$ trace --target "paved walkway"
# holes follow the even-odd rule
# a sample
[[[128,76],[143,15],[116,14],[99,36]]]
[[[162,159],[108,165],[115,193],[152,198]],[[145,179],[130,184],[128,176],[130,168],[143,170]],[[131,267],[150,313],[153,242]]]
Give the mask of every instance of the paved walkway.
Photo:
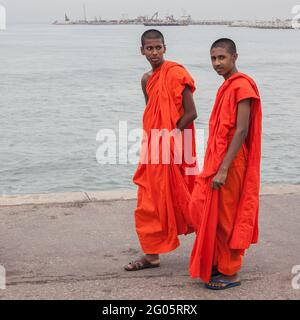
[[[0,299],[300,299],[300,291],[292,288],[292,267],[300,264],[300,217],[299,213],[300,199],[299,189],[282,187],[266,189],[261,198],[261,239],[259,245],[253,246],[246,255],[241,276],[243,283],[241,287],[221,292],[213,292],[206,290],[200,280],[194,280],[189,277],[187,269],[194,236],[181,237],[181,246],[176,252],[162,256],[162,268],[129,273],[122,270],[122,266],[141,254],[134,228],[133,212],[136,201],[126,192],[122,197],[129,200],[112,200],[121,196],[116,193],[112,196],[101,194],[87,194],[85,199],[72,200],[60,194],[61,203],[54,204],[53,200],[43,204],[41,200],[34,204],[24,204],[24,199],[13,197],[0,198],[0,264],[5,267],[7,274],[7,286],[5,290],[0,290]]]

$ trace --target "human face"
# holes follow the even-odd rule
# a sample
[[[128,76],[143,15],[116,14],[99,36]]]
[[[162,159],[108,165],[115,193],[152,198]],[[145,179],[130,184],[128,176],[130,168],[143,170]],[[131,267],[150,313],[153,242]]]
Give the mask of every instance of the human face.
[[[211,56],[211,60],[213,67],[217,73],[227,79],[233,74],[237,72],[236,65],[236,61],[238,56],[236,53],[232,54],[228,52],[227,48],[218,47],[216,48],[212,48],[211,53],[210,51]]]
[[[166,48],[162,40],[163,39],[145,39],[144,45],[145,46],[141,47],[141,52],[146,58],[150,63],[153,69],[155,69],[159,67],[164,61],[164,55],[166,51]]]

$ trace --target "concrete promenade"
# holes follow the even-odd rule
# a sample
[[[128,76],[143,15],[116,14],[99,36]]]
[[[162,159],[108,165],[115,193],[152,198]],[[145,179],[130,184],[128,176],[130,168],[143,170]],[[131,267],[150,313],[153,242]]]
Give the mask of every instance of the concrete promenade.
[[[136,191],[90,192],[18,196],[0,196],[0,264],[6,269],[6,290],[0,290],[0,299],[181,299],[300,299],[300,290],[292,288],[292,267],[300,264],[300,186],[283,186],[271,185],[262,187],[260,218],[260,242],[247,252],[241,276],[243,282],[241,287],[220,292],[213,292],[206,290],[200,280],[190,279],[187,269],[194,236],[181,237],[181,247],[176,251],[161,257],[161,268],[130,273],[123,270],[123,265],[141,255],[134,227],[133,211],[136,203]],[[293,281],[300,284],[300,278]]]

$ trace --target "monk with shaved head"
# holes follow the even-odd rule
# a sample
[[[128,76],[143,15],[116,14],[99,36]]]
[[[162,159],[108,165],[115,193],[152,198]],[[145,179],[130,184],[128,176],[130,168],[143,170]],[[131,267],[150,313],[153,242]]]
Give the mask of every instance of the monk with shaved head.
[[[200,278],[205,282],[208,289],[217,290],[222,290],[241,285],[241,281],[238,273],[242,266],[242,260],[246,249],[258,240],[258,221],[261,147],[261,124],[262,118],[260,96],[256,85],[253,79],[237,70],[236,62],[238,57],[235,43],[230,39],[223,38],[214,42],[211,47],[210,54],[213,67],[218,74],[224,78],[224,82],[217,92],[216,100],[209,120],[209,135],[203,168],[196,180],[190,207],[190,213],[196,232],[196,238],[191,257],[189,271],[193,278]]]
[[[134,183],[138,186],[138,198],[135,216],[136,231],[144,255],[125,266],[125,271],[137,271],[147,268],[155,268],[160,266],[160,255],[175,250],[179,245],[179,235],[185,235],[193,232],[189,214],[189,204],[194,183],[194,176],[191,172],[196,164],[192,161],[195,156],[194,121],[197,116],[193,95],[195,89],[194,80],[183,66],[175,62],[164,60],[166,49],[165,40],[163,35],[160,31],[151,29],[144,32],[141,38],[141,52],[151,65],[151,70],[143,75],[141,83],[146,103],[143,118],[144,137],[142,143],[141,160],[133,179]],[[184,147],[179,147],[182,140]]]

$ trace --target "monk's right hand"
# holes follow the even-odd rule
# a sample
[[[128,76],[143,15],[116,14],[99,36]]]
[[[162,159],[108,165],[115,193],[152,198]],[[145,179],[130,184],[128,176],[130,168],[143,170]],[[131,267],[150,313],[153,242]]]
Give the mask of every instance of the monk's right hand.
[[[214,189],[218,189],[223,186],[225,185],[226,180],[228,171],[223,169],[220,169],[214,178],[213,178],[211,187]]]

